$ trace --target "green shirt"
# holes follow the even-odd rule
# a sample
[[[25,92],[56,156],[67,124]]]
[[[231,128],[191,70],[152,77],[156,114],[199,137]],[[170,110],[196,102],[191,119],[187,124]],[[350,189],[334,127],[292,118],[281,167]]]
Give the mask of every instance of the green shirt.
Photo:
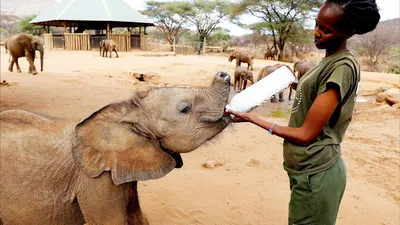
[[[349,50],[344,50],[321,60],[319,64],[306,73],[299,81],[293,105],[288,127],[301,127],[310,108],[317,96],[327,90],[327,85],[333,86],[338,90],[340,95],[339,104],[330,118],[316,138],[308,145],[298,145],[285,139],[283,144],[284,160],[283,167],[290,174],[312,174],[326,169],[333,165],[341,155],[340,144],[352,118],[354,108],[360,79],[360,70],[358,62]]]

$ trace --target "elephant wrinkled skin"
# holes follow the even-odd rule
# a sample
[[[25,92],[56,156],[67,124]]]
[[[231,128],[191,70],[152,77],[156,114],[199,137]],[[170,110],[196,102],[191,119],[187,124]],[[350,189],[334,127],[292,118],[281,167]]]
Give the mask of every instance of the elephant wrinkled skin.
[[[21,110],[10,110],[0,113],[1,138],[0,165],[0,221],[5,225],[13,224],[48,225],[62,224],[67,225],[91,224],[134,225],[149,224],[140,209],[137,189],[137,181],[161,178],[175,168],[182,167],[183,163],[179,153],[186,153],[194,150],[207,141],[213,138],[228,126],[231,121],[230,116],[224,115],[224,108],[227,103],[230,89],[230,78],[227,73],[219,72],[214,78],[210,87],[202,89],[170,87],[140,89],[128,100],[110,104],[95,112],[79,123],[71,123]]]
[[[28,34],[19,34],[11,37],[8,41],[8,49],[10,53],[11,57],[11,61],[8,70],[13,73],[13,66],[15,62],[17,68],[17,72],[21,73],[22,72],[19,66],[18,58],[22,57],[26,57],[26,58],[29,63],[29,73],[35,75],[38,73],[34,64],[35,56],[35,52],[36,50],[40,52],[41,71],[43,71],[43,67],[44,47],[43,49],[44,41],[39,37]]]

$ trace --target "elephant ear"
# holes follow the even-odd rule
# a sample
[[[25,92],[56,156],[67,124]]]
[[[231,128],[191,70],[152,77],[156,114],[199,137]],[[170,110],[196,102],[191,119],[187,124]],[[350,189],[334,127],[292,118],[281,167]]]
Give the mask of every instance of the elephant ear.
[[[33,51],[35,50],[32,45],[32,37],[33,39],[32,35],[22,34],[20,35],[16,38],[16,42],[24,49],[28,51]]]
[[[171,171],[176,165],[176,161],[162,149],[158,142],[152,138],[153,134],[139,123],[134,121],[124,121],[124,116],[140,110],[131,105],[132,101],[110,104],[95,112],[75,126],[75,135],[72,150],[74,158],[76,161],[90,177],[97,177],[104,171],[111,171],[112,180],[117,185],[127,182],[148,180],[161,178]]]

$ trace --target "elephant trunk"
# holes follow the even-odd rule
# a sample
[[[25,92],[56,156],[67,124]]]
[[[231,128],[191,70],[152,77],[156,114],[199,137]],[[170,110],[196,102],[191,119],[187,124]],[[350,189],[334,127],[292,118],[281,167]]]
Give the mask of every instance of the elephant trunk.
[[[42,50],[40,50],[40,61],[41,71],[43,71],[43,65],[44,55],[44,51]]]

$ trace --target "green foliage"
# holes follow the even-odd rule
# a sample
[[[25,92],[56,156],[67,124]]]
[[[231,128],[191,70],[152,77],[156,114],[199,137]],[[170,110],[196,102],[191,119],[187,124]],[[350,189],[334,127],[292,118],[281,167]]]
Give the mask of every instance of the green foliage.
[[[229,33],[229,30],[223,28],[217,27],[209,36],[207,39],[207,45],[215,46],[226,45],[231,45],[231,37]]]
[[[260,22],[250,25],[254,30],[258,30],[262,34],[271,36],[273,40],[273,45],[279,47],[281,53],[282,53],[286,42],[290,36],[293,36],[293,29],[299,24],[303,24],[307,18],[321,6],[323,1],[321,0],[241,0],[234,8],[232,15],[233,20],[237,19],[240,15],[249,14],[259,19]],[[282,59],[282,54],[280,54],[278,59]]]
[[[35,25],[28,22],[32,21],[36,16],[37,15],[29,15],[31,16],[22,17],[19,22],[19,28],[20,32],[25,33],[27,33],[38,36],[46,31],[44,27],[40,25]]]
[[[152,0],[147,2],[146,3],[146,9],[140,13],[142,13],[153,19],[157,27],[162,33],[165,39],[172,45],[174,38],[177,43],[182,33],[182,28],[186,21],[186,18],[191,11],[191,6],[188,2],[176,1],[168,2],[156,1]]]
[[[191,2],[192,6],[192,10],[187,18],[196,28],[199,36],[199,41],[203,41],[205,37],[206,38],[213,32],[217,25],[221,23],[223,19],[227,18],[230,13],[231,13],[231,9],[230,5],[227,1],[223,0],[192,0]]]

